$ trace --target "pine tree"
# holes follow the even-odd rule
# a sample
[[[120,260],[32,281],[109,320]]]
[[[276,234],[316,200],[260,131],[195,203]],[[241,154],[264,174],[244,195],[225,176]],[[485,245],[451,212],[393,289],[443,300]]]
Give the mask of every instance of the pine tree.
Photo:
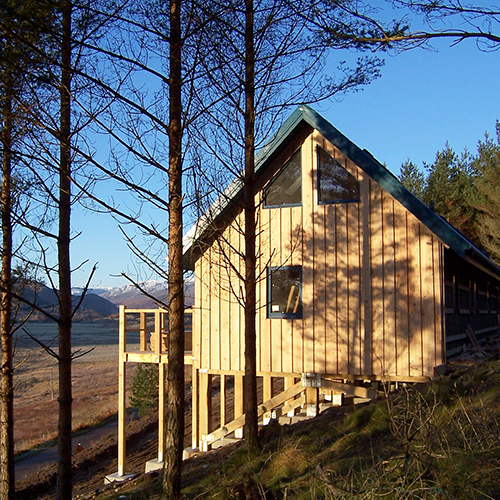
[[[152,411],[155,411],[158,407],[158,402],[159,398],[158,393],[158,364],[139,363],[133,378],[131,386],[131,396],[130,400],[131,406],[138,409],[140,417]]]
[[[401,169],[399,177],[401,184],[405,187],[412,193],[420,199],[422,199],[424,195],[426,184],[425,175],[409,158],[401,165]]]
[[[497,138],[496,142],[487,135],[484,142],[479,141],[478,150],[478,156],[473,164],[480,174],[475,183],[475,189],[473,201],[474,206],[480,211],[477,226],[480,242],[495,261],[500,262],[500,121],[497,121],[496,128],[496,132]]]

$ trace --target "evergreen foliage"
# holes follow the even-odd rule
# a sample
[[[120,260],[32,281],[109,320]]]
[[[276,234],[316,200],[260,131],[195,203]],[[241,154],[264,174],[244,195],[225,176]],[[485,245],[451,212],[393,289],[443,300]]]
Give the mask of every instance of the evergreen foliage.
[[[474,185],[475,189],[473,203],[480,213],[478,217],[478,231],[480,242],[491,255],[494,260],[500,263],[500,121],[496,122],[496,142],[487,135],[484,142],[479,141],[478,150],[478,155],[473,164],[479,173]]]
[[[457,155],[447,142],[442,151],[438,152],[434,163],[427,167],[428,173],[425,190],[422,200],[429,205],[433,204],[436,212],[447,220],[475,244],[479,244],[479,239],[477,227],[477,221],[478,211],[471,203],[474,187],[474,181],[477,175],[473,165],[472,158],[468,151],[464,151],[461,156]]]
[[[158,364],[143,363],[139,363],[133,378],[131,386],[131,396],[130,401],[132,406],[138,409],[140,417],[158,409],[158,370]]]
[[[420,199],[423,199],[424,194],[426,185],[426,179],[424,174],[409,158],[402,164],[399,179],[403,186]]]

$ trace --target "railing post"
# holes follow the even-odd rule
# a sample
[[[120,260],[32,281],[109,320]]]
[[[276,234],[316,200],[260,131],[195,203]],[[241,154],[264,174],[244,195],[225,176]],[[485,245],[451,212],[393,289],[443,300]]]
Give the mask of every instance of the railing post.
[[[126,360],[125,356],[126,344],[126,327],[125,306],[121,305],[119,307],[119,360],[118,405],[118,476],[123,476],[125,467],[126,445],[125,416],[126,416]]]
[[[139,316],[140,320],[140,350],[142,351],[146,351],[147,349],[147,315],[145,312],[141,312]]]
[[[159,398],[158,431],[158,462],[163,463],[165,459],[165,363],[161,362],[159,364],[159,378],[158,382]]]

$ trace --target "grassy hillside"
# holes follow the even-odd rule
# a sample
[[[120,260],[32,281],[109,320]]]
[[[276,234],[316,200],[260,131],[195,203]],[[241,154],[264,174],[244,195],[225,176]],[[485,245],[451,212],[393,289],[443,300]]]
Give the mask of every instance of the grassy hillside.
[[[391,500],[414,499],[500,499],[500,361],[490,360],[467,367],[455,366],[452,373],[431,384],[414,387],[402,387],[376,402],[362,406],[327,410],[314,419],[291,426],[271,425],[262,429],[263,450],[255,455],[249,454],[243,445],[214,451],[185,462],[184,489],[186,499],[208,498],[213,499],[378,499]],[[116,498],[125,494],[127,499],[159,498],[160,486],[159,477],[145,476],[111,494],[103,495],[97,498]]]

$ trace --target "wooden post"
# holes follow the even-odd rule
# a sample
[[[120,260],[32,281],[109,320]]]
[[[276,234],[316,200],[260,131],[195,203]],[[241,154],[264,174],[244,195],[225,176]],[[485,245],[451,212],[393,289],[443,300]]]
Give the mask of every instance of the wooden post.
[[[146,351],[147,349],[147,316],[145,312],[141,312],[139,315],[140,323],[140,350],[142,351]]]
[[[284,389],[286,390],[293,386],[295,383],[295,378],[293,377],[285,377],[284,380]],[[291,410],[287,415],[289,417],[293,417],[295,414],[295,410]]]
[[[265,402],[271,399],[272,397],[272,379],[270,375],[264,375],[263,378],[263,402]],[[271,412],[267,412],[263,417],[263,421],[264,425],[268,424],[272,418],[272,410]]]
[[[272,377],[269,375],[264,375],[263,378],[263,400],[264,402],[272,398]]]
[[[212,429],[212,375],[200,371],[199,376],[199,384],[200,388],[199,393],[199,431],[201,439],[199,447],[200,451],[209,451],[211,448],[211,444],[206,441],[203,441],[203,437],[211,433]]]
[[[126,435],[125,426],[126,404],[126,364],[125,360],[126,340],[126,329],[125,306],[121,305],[119,308],[119,366],[118,401],[118,476],[123,476],[124,474],[126,450]]]
[[[244,412],[244,401],[243,378],[243,374],[238,374],[234,376],[234,420],[241,416]],[[235,437],[239,438],[243,438],[243,426],[235,431]]]
[[[221,427],[225,425],[226,421],[226,376],[222,374],[220,376],[220,425]]]
[[[198,449],[200,436],[199,435],[199,396],[198,371],[194,362],[193,361],[192,370],[192,449]]]
[[[162,346],[161,345],[162,341],[162,337],[161,335],[162,331],[161,326],[161,314],[159,310],[158,310],[154,312],[155,316],[155,328],[154,332],[155,344],[155,355],[157,356],[157,360],[159,360],[159,356],[162,350]]]
[[[158,462],[163,463],[165,459],[165,363],[161,362],[159,364],[158,377],[159,375],[158,386],[159,393],[158,432]]]
[[[316,387],[307,387],[305,392],[306,398],[306,412],[307,416],[316,417],[319,413],[319,389]]]

